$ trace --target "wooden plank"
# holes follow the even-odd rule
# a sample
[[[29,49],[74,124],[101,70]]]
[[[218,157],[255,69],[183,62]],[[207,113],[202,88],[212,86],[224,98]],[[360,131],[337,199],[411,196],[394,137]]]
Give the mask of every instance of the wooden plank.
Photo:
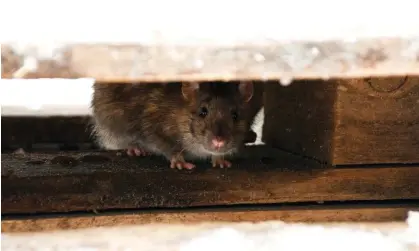
[[[335,40],[317,41],[312,40],[294,41],[277,41],[270,39],[259,41],[242,41],[229,45],[203,44],[189,45],[172,45],[169,40],[153,45],[149,45],[138,42],[126,45],[114,44],[64,44],[58,47],[51,47],[47,44],[37,43],[28,44],[23,47],[13,43],[2,44],[2,78],[93,78],[100,82],[147,82],[229,80],[278,80],[287,86],[292,79],[345,78],[391,76],[419,75],[419,46],[414,46],[419,40],[413,37],[403,38],[395,38],[363,38],[352,41]],[[49,51],[46,56],[41,53]]]
[[[151,1],[141,8],[129,1],[118,4],[104,3],[100,6],[103,12],[97,13],[97,5],[85,3],[82,8],[76,3],[66,4],[66,12],[61,11],[63,6],[49,3],[49,9],[40,9],[33,3],[25,3],[26,9],[35,9],[39,11],[25,13],[25,18],[32,21],[4,28],[4,44],[12,50],[4,49],[3,67],[4,77],[74,77],[93,77],[100,81],[111,82],[230,79],[282,79],[286,83],[291,78],[345,77],[419,74],[418,20],[415,11],[416,7],[412,1],[391,1],[380,4],[378,12],[376,3],[350,4],[343,6],[323,1],[296,0],[286,4],[286,11],[279,13],[275,2],[269,1],[251,1],[241,4],[239,12],[235,3],[207,1],[198,5],[184,0],[174,3]],[[9,9],[21,9],[20,2],[8,1]],[[4,20],[13,20],[14,16],[5,12]],[[50,19],[60,29],[51,30]],[[137,9],[148,9],[139,16]],[[310,22],[300,22],[300,16]],[[25,69],[21,69],[23,62],[27,62]],[[114,19],[104,13],[113,13]],[[358,13],[357,18],[353,18],[353,13]],[[43,33],[42,40],[36,38]],[[137,24],[133,33],[133,23]],[[78,13],[76,20],[73,13]],[[96,13],[93,19],[91,13]],[[45,20],[38,18],[44,16]]]
[[[2,214],[21,213],[80,211],[108,209],[172,207],[179,207],[244,204],[317,201],[376,200],[397,199],[419,199],[419,190],[416,185],[419,178],[419,168],[412,166],[397,166],[378,168],[364,168],[336,169],[326,168],[317,162],[265,147],[248,147],[242,156],[233,161],[234,167],[228,170],[210,168],[208,163],[199,164],[197,169],[192,171],[176,171],[169,168],[167,162],[157,157],[133,159],[118,155],[114,152],[98,153],[86,153],[30,154],[22,155],[2,154]]]
[[[278,220],[286,222],[314,223],[361,222],[382,222],[405,221],[409,211],[419,210],[419,203],[412,204],[386,205],[362,205],[364,204],[324,206],[322,205],[299,206],[241,207],[237,209],[228,208],[222,209],[162,210],[142,211],[110,213],[69,215],[67,214],[47,216],[36,216],[12,218],[2,217],[1,228],[2,233],[33,232],[76,229],[98,227],[108,227],[129,225],[160,224],[196,224],[208,222],[254,222]]]
[[[393,78],[389,78],[338,80],[334,80],[326,84],[322,81],[311,81],[307,86],[305,81],[296,82],[290,86],[285,88],[278,85],[267,85],[265,97],[265,121],[263,133],[264,142],[272,146],[327,162],[333,165],[350,165],[391,163],[419,163],[419,78],[415,77]]]
[[[334,163],[350,164],[389,163],[419,163],[419,78],[415,77],[403,78],[377,79],[338,81],[339,85],[337,90],[335,142]]]
[[[265,144],[298,154],[315,158],[321,161],[326,162],[333,163],[333,144],[335,114],[334,111],[334,105],[336,98],[335,94],[336,84],[327,84],[321,80],[310,81],[308,85],[304,80],[294,82],[291,86],[284,87],[272,84],[266,86],[264,105],[265,117],[263,128],[262,140]]]

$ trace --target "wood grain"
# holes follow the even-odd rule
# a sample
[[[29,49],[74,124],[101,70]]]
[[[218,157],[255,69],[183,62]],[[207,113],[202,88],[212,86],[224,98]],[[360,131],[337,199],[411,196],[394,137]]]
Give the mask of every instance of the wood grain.
[[[419,78],[411,77],[407,78],[399,78],[375,79],[367,81],[363,80],[338,81],[336,111],[335,137],[334,142],[334,163],[346,164],[399,163],[419,163]]]
[[[394,163],[419,163],[419,78],[414,77],[400,78],[333,80],[328,82],[318,81],[303,81],[297,82],[285,88],[280,86],[271,84],[266,86],[265,103],[265,119],[263,140],[269,145],[314,158],[334,165]]]
[[[153,44],[136,43],[126,44],[99,43],[94,45],[86,44],[65,43],[57,48],[40,43],[29,43],[24,46],[13,43],[2,44],[2,78],[93,78],[100,82],[155,82],[178,81],[235,80],[270,80],[270,79],[287,81],[291,79],[342,78],[388,76],[419,75],[419,52],[419,48],[411,45],[417,42],[415,38],[360,38],[353,41],[338,40],[292,41],[266,39],[255,41],[246,41],[225,45],[206,43],[184,45],[163,41]]]
[[[412,166],[396,166],[380,168],[360,168],[338,169],[326,168],[317,162],[305,159],[276,150],[264,147],[248,147],[244,152],[233,161],[234,165],[231,169],[218,169],[210,168],[208,163],[198,163],[198,169],[191,171],[176,171],[169,168],[167,162],[157,157],[133,159],[118,155],[114,152],[99,153],[23,154],[2,154],[2,214],[23,213],[84,211],[89,210],[143,208],[178,208],[196,206],[298,202],[405,199],[419,199],[419,191],[417,184],[419,177],[419,168]]]
[[[278,220],[290,223],[294,222],[305,223],[370,222],[380,222],[405,221],[409,211],[419,210],[419,203],[417,204],[381,205],[345,205],[325,206],[321,205],[311,206],[273,206],[266,208],[258,206],[254,207],[245,207],[237,209],[228,208],[224,209],[160,210],[110,213],[84,214],[75,216],[66,214],[53,216],[38,216],[11,218],[3,218],[1,224],[1,229],[2,233],[33,232],[75,229],[98,227],[108,227],[129,225],[160,224],[196,224],[208,222],[216,223],[227,222],[254,222]]]
[[[316,159],[333,163],[333,139],[335,127],[335,119],[336,85],[333,83],[326,83],[320,80],[310,81],[302,81],[293,82],[290,86],[284,87],[274,84],[266,84],[265,89],[264,106],[265,116],[262,139],[267,145],[276,147],[302,155],[316,158]]]

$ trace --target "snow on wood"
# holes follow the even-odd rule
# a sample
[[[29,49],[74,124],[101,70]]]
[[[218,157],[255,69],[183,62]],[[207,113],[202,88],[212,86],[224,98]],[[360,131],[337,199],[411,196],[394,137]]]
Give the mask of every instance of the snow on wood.
[[[357,224],[288,224],[277,221],[254,223],[245,222],[241,223],[209,223],[185,225],[175,224],[158,224],[116,227],[108,227],[61,231],[37,233],[20,233],[12,234],[2,233],[2,250],[18,251],[23,250],[135,250],[215,250],[262,250],[266,251],[281,250],[287,251],[300,250],[369,250],[392,251],[419,251],[419,234],[417,213],[411,212],[406,223]]]
[[[325,0],[314,1],[304,0],[288,1],[285,6],[277,6],[278,2],[265,0],[244,2],[239,5],[234,1],[193,1],[189,0],[171,1],[155,0],[143,4],[125,0],[100,4],[100,12],[96,3],[85,3],[81,6],[73,2],[46,3],[42,0],[34,2],[8,1],[5,7],[19,10],[27,22],[18,22],[11,26],[2,28],[2,78],[94,78],[99,81],[115,82],[148,81],[266,79],[277,79],[286,85],[293,79],[309,78],[358,77],[398,75],[419,75],[419,19],[417,15],[415,1],[405,0],[381,2],[379,6],[373,1],[330,2]],[[13,12],[6,12],[2,19],[14,20]],[[37,8],[43,1],[48,8]]]

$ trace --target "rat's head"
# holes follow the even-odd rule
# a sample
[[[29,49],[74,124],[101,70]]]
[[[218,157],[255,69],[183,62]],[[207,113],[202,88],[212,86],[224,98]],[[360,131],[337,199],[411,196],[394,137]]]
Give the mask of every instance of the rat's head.
[[[182,90],[183,98],[187,101],[188,107],[188,126],[187,131],[192,144],[197,152],[214,155],[224,155],[234,152],[243,142],[245,135],[249,130],[246,118],[248,103],[251,99],[253,95],[253,83],[250,81],[244,81],[237,84],[231,83],[214,82],[198,83],[182,83]]]

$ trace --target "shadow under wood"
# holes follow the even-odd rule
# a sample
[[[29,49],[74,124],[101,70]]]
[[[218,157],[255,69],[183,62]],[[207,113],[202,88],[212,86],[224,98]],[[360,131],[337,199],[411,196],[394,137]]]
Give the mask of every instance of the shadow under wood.
[[[419,168],[412,167],[376,168],[360,168],[342,169],[326,168],[317,162],[305,159],[263,146],[247,148],[244,154],[245,158],[238,158],[231,169],[212,168],[208,163],[199,163],[197,168],[191,171],[170,169],[167,162],[160,157],[140,158],[129,158],[117,152],[66,152],[54,154],[33,153],[20,155],[14,154],[2,154],[2,214],[84,211],[114,209],[185,207],[222,205],[321,201],[405,199],[419,198],[419,190],[413,186],[419,179]]]
[[[91,136],[91,131],[90,116],[55,116],[43,117],[21,116],[1,116],[2,127],[1,130],[1,135],[2,153],[22,148],[28,151],[37,149],[38,148],[52,148],[53,145],[56,148],[75,147],[82,144],[91,145],[91,148],[96,147]]]

